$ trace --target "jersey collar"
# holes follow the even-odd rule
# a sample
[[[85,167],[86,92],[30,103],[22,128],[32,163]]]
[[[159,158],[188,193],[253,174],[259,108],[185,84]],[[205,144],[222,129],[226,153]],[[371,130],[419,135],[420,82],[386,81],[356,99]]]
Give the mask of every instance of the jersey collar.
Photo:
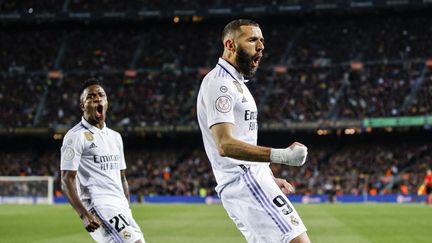
[[[238,81],[244,82],[245,83],[249,81],[249,80],[244,79],[244,76],[236,70],[234,66],[233,66],[228,62],[222,58],[219,58],[218,63],[218,65],[222,68],[233,78]]]
[[[107,131],[106,125],[104,122],[104,125],[102,129],[100,129],[92,125],[86,120],[85,120],[83,116],[81,122],[83,126],[93,134],[95,134],[101,132],[106,133]]]

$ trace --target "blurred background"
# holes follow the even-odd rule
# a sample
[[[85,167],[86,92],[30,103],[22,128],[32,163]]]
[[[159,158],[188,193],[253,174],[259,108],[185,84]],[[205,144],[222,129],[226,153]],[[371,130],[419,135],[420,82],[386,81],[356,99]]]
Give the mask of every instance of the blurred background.
[[[64,201],[59,184],[60,148],[64,134],[80,120],[79,95],[81,82],[94,76],[104,82],[110,104],[107,125],[123,135],[129,185],[135,200],[141,201],[150,196],[193,196],[203,198],[215,195],[215,180],[203,147],[196,117],[196,98],[201,80],[215,65],[222,52],[221,32],[226,23],[236,18],[251,18],[259,23],[266,41],[264,56],[257,74],[248,85],[258,103],[259,144],[274,147],[286,147],[296,140],[309,146],[309,158],[302,168],[272,165],[275,176],[284,177],[296,187],[299,200],[304,200],[306,196],[317,196],[318,200],[331,201],[343,196],[385,196],[406,195],[409,201],[424,200],[416,197],[427,168],[432,166],[432,2],[427,0],[380,1],[376,0],[324,0],[302,1],[297,0],[241,1],[225,0],[209,1],[187,0],[131,1],[99,0],[95,1],[73,0],[0,1],[0,176],[52,176],[54,184],[52,193],[56,201]],[[2,185],[2,196],[13,195],[18,189]]]

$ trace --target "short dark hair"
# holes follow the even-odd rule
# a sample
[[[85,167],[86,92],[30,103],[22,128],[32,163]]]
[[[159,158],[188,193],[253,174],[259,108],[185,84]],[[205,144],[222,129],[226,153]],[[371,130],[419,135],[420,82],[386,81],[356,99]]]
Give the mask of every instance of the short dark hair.
[[[259,24],[256,22],[252,20],[248,19],[237,19],[228,23],[224,28],[222,32],[222,36],[221,37],[223,42],[226,36],[231,33],[238,31],[239,31],[241,26],[254,26],[259,27]]]
[[[102,87],[103,88],[104,88],[102,83],[99,79],[95,78],[92,78],[85,80],[83,84],[82,83],[81,91],[81,95],[87,87],[94,85],[98,85]]]

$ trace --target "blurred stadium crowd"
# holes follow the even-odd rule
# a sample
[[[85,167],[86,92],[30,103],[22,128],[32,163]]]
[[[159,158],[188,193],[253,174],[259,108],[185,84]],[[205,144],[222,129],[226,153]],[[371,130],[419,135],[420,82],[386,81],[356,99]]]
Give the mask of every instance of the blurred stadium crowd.
[[[113,0],[95,0],[91,1],[79,0],[64,0],[60,1],[52,0],[43,0],[35,2],[28,0],[21,0],[19,1],[5,1],[0,3],[0,12],[4,12],[8,13],[15,12],[20,12],[32,7],[43,13],[46,12],[59,12],[63,11],[74,12],[85,12],[106,11],[117,12],[139,10],[165,9],[168,7],[182,9],[212,8],[227,7],[243,7],[247,4],[249,6],[261,6],[264,2],[257,0],[250,0],[246,1],[238,0],[218,0],[205,2],[196,0],[191,1],[185,0],[131,0],[126,3]],[[286,4],[290,4],[301,3],[302,0],[271,0],[264,3],[269,6],[276,6]],[[313,2],[319,3],[323,0],[309,0]]]
[[[17,31],[8,29],[0,29],[0,56],[0,99],[3,104],[0,109],[0,127],[42,127],[71,126],[79,117],[77,106],[80,82],[90,76],[97,76],[105,82],[109,92],[112,110],[111,125],[116,126],[167,125],[174,124],[182,125],[195,124],[195,97],[201,79],[208,69],[214,66],[221,51],[219,36],[220,29],[204,24],[167,24],[132,28],[62,29],[36,31],[32,30]],[[316,121],[322,119],[359,119],[370,117],[430,114],[432,97],[432,72],[426,63],[432,55],[432,43],[427,39],[432,33],[432,18],[419,17],[406,19],[367,19],[339,21],[292,23],[264,22],[262,27],[266,40],[266,48],[261,70],[250,85],[257,98],[261,123],[300,121]],[[33,94],[27,99],[21,99],[24,94]],[[47,78],[47,71],[60,70],[52,72]]]
[[[70,128],[80,119],[79,92],[81,81],[93,76],[100,78],[105,84],[110,104],[108,123],[113,128],[173,125],[187,125],[196,126],[195,101],[201,79],[215,64],[222,49],[219,36],[225,22],[203,23],[168,23],[140,25],[90,26],[53,26],[36,30],[29,28],[0,28],[0,128]],[[258,105],[260,124],[296,122],[418,115],[430,115],[432,110],[432,18],[421,16],[407,18],[374,16],[370,18],[346,18],[311,20],[272,19],[259,21],[266,40],[265,56],[257,75],[249,85]],[[287,179],[297,187],[297,193],[359,194],[364,193],[415,193],[426,168],[432,165],[432,144],[411,143],[393,144],[319,145],[310,147],[310,156],[307,164],[301,168],[273,166],[274,173]],[[202,148],[161,150],[126,149],[127,171],[131,192],[140,195],[158,194],[169,195],[213,195],[215,183],[210,166]],[[53,175],[59,177],[59,151],[1,151],[0,175]],[[105,0],[87,1],[71,0],[68,8],[74,11],[91,11],[100,5],[110,10],[124,9],[122,2]],[[0,10],[6,12],[15,9],[23,9],[27,1],[0,2]],[[61,12],[62,6],[58,4],[39,6],[34,2],[35,9]],[[169,1],[170,5],[183,5],[185,0]],[[219,0],[217,4],[236,4],[230,0]],[[156,8],[167,1],[151,1]],[[284,1],[274,0],[273,5]],[[133,2],[127,8],[134,8]]]
[[[285,178],[296,187],[296,194],[328,194],[337,195],[346,194],[361,195],[367,193],[374,195],[379,194],[401,193],[406,194],[417,193],[418,188],[421,184],[426,170],[432,164],[432,143],[416,143],[399,144],[390,142],[385,144],[377,143],[310,145],[307,163],[302,167],[291,167],[279,165],[271,165],[275,176]],[[126,149],[125,153],[128,166],[127,173],[131,194],[142,195],[196,195],[200,196],[215,195],[215,183],[210,164],[202,148],[188,149]],[[0,174],[21,176],[34,175],[53,175],[57,181],[55,187],[58,192],[60,191],[59,173],[59,151],[53,153],[50,149],[37,153],[26,150],[14,152],[2,152],[0,155],[3,161],[0,165]]]

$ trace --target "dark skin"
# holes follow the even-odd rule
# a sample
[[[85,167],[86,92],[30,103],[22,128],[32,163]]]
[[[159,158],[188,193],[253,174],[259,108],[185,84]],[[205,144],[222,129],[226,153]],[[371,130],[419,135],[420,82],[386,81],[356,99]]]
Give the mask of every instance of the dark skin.
[[[97,85],[93,85],[86,88],[81,95],[80,100],[80,107],[83,113],[83,117],[92,125],[100,129],[104,127],[106,117],[106,113],[108,108],[108,102],[106,94],[104,90],[101,86]]]
[[[76,184],[75,179],[76,181],[76,177],[77,171],[69,171],[63,170],[61,172],[61,176],[62,188],[63,192],[68,199],[70,203],[77,213],[82,220],[85,228],[88,232],[93,232],[100,227],[102,223],[99,218],[88,211],[84,206],[79,198],[77,191]]]
[[[81,95],[80,102],[80,107],[83,113],[84,119],[92,125],[100,129],[104,127],[106,116],[106,112],[108,108],[108,102],[106,94],[103,88],[98,85],[93,85],[86,88]],[[88,232],[93,232],[99,228],[102,223],[98,217],[87,210],[79,198],[76,186],[76,171],[62,170],[61,175],[62,190],[72,206],[78,214],[82,220],[85,228]],[[123,189],[125,196],[129,202],[129,192],[128,183],[125,174],[125,170],[120,170]],[[139,239],[136,243],[141,243]]]
[[[62,190],[72,206],[78,214],[83,221],[83,225],[88,232],[94,232],[102,223],[98,217],[87,210],[82,203],[78,195],[75,181],[77,172],[75,171],[71,171],[63,170],[61,173]],[[128,185],[125,174],[125,170],[121,170],[121,175],[123,188],[125,193],[125,197],[129,200],[129,194]]]
[[[83,113],[83,117],[92,125],[100,129],[103,128],[105,120],[108,103],[105,92],[101,86],[97,85],[93,85],[86,88],[81,95],[80,100],[80,107]],[[94,232],[102,224],[101,220],[86,209],[79,198],[76,186],[76,171],[62,171],[61,174],[62,186],[62,190],[72,206],[83,221],[85,229],[89,232]]]

